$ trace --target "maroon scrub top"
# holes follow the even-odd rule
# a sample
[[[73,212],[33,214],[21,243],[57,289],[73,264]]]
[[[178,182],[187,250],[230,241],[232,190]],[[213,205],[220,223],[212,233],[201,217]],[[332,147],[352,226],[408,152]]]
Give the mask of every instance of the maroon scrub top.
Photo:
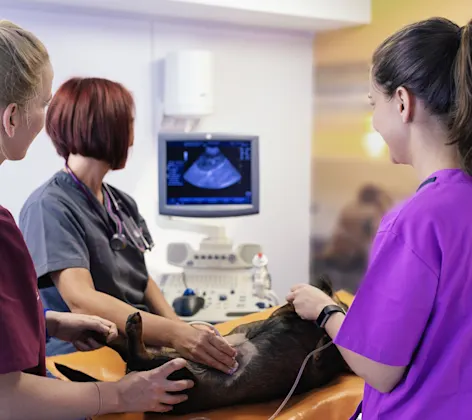
[[[0,206],[0,374],[6,374],[19,371],[44,376],[46,375],[45,359],[45,351],[46,329],[43,307],[39,296],[35,269],[22,235],[9,211]]]

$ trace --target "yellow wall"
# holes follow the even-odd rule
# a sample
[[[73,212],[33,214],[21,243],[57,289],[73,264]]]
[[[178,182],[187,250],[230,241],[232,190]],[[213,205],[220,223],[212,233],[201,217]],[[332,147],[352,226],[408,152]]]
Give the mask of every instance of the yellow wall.
[[[472,0],[372,0],[372,23],[361,27],[323,33],[316,37],[315,44],[315,62],[319,65],[336,64],[369,60],[374,49],[382,40],[405,24],[434,16],[439,16],[448,18],[463,26],[468,20],[472,19]]]
[[[367,102],[368,81],[368,71],[371,54],[379,43],[390,34],[404,25],[414,21],[433,16],[443,16],[451,19],[463,26],[472,16],[472,0],[373,0],[372,23],[361,27],[328,32],[318,35],[314,43],[315,81],[315,97],[313,149],[313,156],[325,158],[342,158],[368,159],[361,142],[366,132],[366,119],[371,111]],[[387,161],[388,157],[386,153],[380,160]]]

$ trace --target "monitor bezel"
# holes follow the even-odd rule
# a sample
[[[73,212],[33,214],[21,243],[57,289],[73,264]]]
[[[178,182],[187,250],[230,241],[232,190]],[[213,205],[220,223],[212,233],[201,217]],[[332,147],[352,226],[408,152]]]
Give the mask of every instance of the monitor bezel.
[[[161,132],[158,136],[158,186],[159,214],[165,216],[205,218],[235,217],[259,214],[260,210],[260,183],[259,140],[259,136],[222,133],[203,132],[195,133],[169,133]],[[229,206],[223,205],[212,206],[214,209],[202,209],[203,206],[172,206],[167,204],[167,144],[170,142],[180,142],[183,141],[251,141],[251,181],[252,205],[233,205]]]

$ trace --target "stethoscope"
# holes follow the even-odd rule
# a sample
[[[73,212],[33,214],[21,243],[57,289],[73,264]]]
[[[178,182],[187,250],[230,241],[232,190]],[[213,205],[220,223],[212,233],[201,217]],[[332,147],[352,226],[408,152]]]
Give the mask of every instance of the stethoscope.
[[[116,225],[117,231],[113,233],[109,241],[111,248],[115,251],[121,251],[127,248],[128,244],[128,238],[137,249],[143,253],[153,248],[154,244],[147,241],[142,231],[137,225],[133,218],[127,215],[122,211],[117,199],[115,198],[107,184],[103,183],[104,193],[104,199],[107,212]],[[82,191],[97,214],[102,218],[102,213],[97,210],[94,198],[90,192],[77,177],[66,162],[65,167],[66,171],[71,177],[74,182]],[[105,220],[106,225],[109,226],[108,221]]]

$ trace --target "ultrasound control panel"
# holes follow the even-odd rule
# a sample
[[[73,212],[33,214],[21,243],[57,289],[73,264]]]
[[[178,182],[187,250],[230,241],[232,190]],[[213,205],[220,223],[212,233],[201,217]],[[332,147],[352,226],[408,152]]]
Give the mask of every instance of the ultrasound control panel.
[[[237,259],[236,255],[232,253],[228,254],[198,254],[198,253],[193,256],[193,259],[191,259],[186,262],[187,266],[197,266],[201,265],[207,267],[211,265],[217,267],[235,263]]]
[[[206,270],[206,273],[175,273],[162,275],[160,281],[160,287],[167,301],[171,304],[177,298],[183,295],[188,288],[192,289],[196,295],[203,297],[205,301],[204,306],[199,312],[190,317],[180,317],[186,321],[203,321],[215,324],[239,318],[274,306],[274,302],[267,299],[259,299],[253,295],[252,275],[250,270],[239,270],[235,272],[226,272]]]

